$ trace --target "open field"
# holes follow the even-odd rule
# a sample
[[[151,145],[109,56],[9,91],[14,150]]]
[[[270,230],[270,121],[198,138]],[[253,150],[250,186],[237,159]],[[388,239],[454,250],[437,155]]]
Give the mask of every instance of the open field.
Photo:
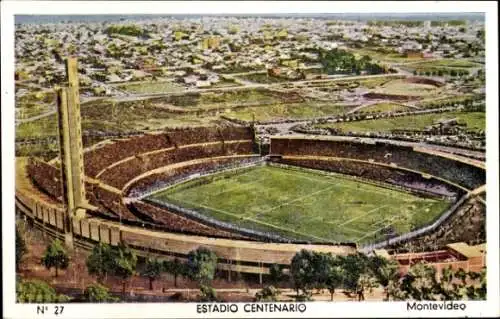
[[[441,113],[414,115],[391,118],[357,121],[341,123],[320,124],[318,127],[329,127],[339,129],[345,132],[389,132],[396,129],[421,130],[441,119],[451,119],[456,118],[460,124],[465,122],[467,129],[476,131],[485,129],[485,112],[448,112],[446,113]]]
[[[397,80],[390,81],[375,89],[374,92],[377,93],[396,95],[421,96],[426,96],[437,95],[442,91],[440,89],[432,85],[419,83],[409,83],[408,81],[401,79]]]
[[[220,174],[180,184],[151,196],[157,200],[166,201],[197,210],[213,218],[247,228],[271,232],[287,237],[317,241],[351,242],[364,243],[384,238],[381,231],[391,225],[393,230],[398,233],[404,233],[415,227],[419,227],[431,222],[445,210],[449,203],[432,199],[423,199],[408,193],[381,187],[353,180],[341,175],[327,175],[318,171],[290,169],[265,166],[241,170],[237,172]]]
[[[109,101],[100,101],[100,102],[85,104],[81,106],[82,116],[82,131],[96,131],[108,133],[116,133],[134,130],[149,130],[160,129],[171,126],[183,126],[202,125],[218,119],[217,117],[205,114],[176,114],[147,105],[147,106],[131,103],[118,103],[114,104]],[[16,127],[16,138],[55,136],[57,135],[57,115],[55,114],[30,122],[22,123]]]
[[[228,87],[239,86],[238,82],[237,84],[233,79],[222,79],[222,80],[218,82],[211,85],[210,87],[213,88],[219,88]]]
[[[242,76],[237,76],[241,79],[247,81],[264,84],[278,83],[290,81],[286,79],[278,77],[270,76],[266,73],[253,73],[255,74],[250,74]]]
[[[131,93],[138,94],[156,93],[173,92],[179,92],[184,90],[185,88],[178,84],[171,82],[167,81],[159,82],[151,82],[147,81],[145,82],[126,84],[117,86],[118,89],[126,91]]]
[[[300,103],[285,103],[262,106],[254,107],[249,107],[231,110],[229,109],[223,114],[228,117],[246,121],[251,121],[255,115],[255,121],[266,121],[282,119],[300,119],[325,116],[339,114],[346,112],[346,107],[342,105],[338,104],[314,102],[302,102]]]
[[[366,55],[371,57],[372,59],[377,60],[383,62],[400,63],[418,61],[422,60],[422,61],[426,60],[424,58],[416,57],[407,57],[403,55],[396,52],[390,53],[379,52],[374,49],[363,48],[361,49],[353,49],[349,48],[349,52],[350,51],[359,57]]]
[[[392,103],[388,102],[389,103],[379,103],[370,105],[366,107],[362,108],[357,111],[358,113],[369,112],[396,112],[405,111],[409,110],[409,108],[401,104]]]
[[[482,65],[481,64],[462,59],[444,59],[440,60],[436,60],[418,63],[411,64],[411,67],[418,68],[425,68],[429,67],[430,68],[437,67],[460,68],[468,68],[479,67]]]

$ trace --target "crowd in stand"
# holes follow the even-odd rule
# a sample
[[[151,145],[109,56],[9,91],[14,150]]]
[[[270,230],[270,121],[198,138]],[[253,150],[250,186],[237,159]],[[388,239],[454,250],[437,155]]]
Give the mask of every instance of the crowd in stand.
[[[171,147],[172,143],[167,133],[159,135],[148,135],[136,136],[104,144],[101,147],[87,151],[84,155],[84,164],[85,174],[89,176],[94,177],[104,168],[118,161],[131,156],[135,154]]]
[[[435,179],[427,179],[422,177],[421,174],[411,172],[382,166],[375,164],[345,160],[337,160],[333,161],[316,159],[287,159],[278,159],[280,163],[294,166],[298,166],[322,170],[335,172],[347,175],[360,177],[366,179],[392,184],[424,194],[442,196],[455,199],[460,191],[452,186]]]
[[[52,198],[60,200],[62,197],[62,187],[61,174],[59,169],[43,161],[34,159],[30,159],[30,160],[27,166],[27,172],[31,179],[40,190],[47,194]]]
[[[393,245],[387,248],[398,253],[432,251],[430,250],[444,249],[447,244],[459,242],[465,242],[470,245],[474,245],[486,242],[486,229],[485,225],[486,213],[486,207],[476,198],[472,198],[447,220],[436,230],[429,234],[423,235],[405,242]]]
[[[94,177],[103,169],[120,160],[139,154],[167,148],[193,144],[215,142],[221,142],[237,140],[253,140],[253,134],[251,128],[246,127],[238,128],[233,127],[219,128],[198,127],[173,130],[156,134],[147,134],[139,136],[135,136],[103,144],[100,147],[88,150],[84,155],[85,171],[86,175]]]
[[[249,154],[253,154],[253,143],[250,141],[247,142],[210,144],[204,146],[203,144],[190,147],[167,150],[163,152],[146,155],[137,155],[133,158],[120,164],[105,170],[98,178],[108,184],[117,188],[122,189],[126,183],[135,177],[152,170],[166,166],[171,164],[184,162],[204,158],[235,155]]]
[[[212,157],[238,155],[250,155],[254,154],[253,145],[253,132],[251,128],[245,127],[198,127],[200,128],[179,129],[166,132],[137,135],[104,143],[88,150],[84,153],[85,175],[95,177],[101,172],[99,180],[120,190],[134,177],[155,169],[173,164],[206,158],[208,160],[196,164],[172,168],[161,174],[154,175],[138,182],[134,191],[140,191],[167,179],[178,179],[190,174],[213,170],[230,164],[234,165],[245,162],[239,158],[209,159]],[[198,233],[223,237],[236,237],[231,234],[173,214],[158,208],[153,209],[149,215],[146,208],[136,203],[129,208],[124,201],[122,192],[115,192],[98,183],[85,181],[87,198],[90,204],[98,207],[99,211],[91,213],[105,217],[131,223],[140,223],[157,222],[153,219],[162,211],[162,217],[158,220],[159,224],[169,224],[169,230],[184,232]],[[59,168],[43,161],[36,159],[31,159],[27,167],[28,174],[40,190],[57,200],[62,201],[62,182]],[[112,167],[109,165],[128,158],[130,159]],[[151,151],[159,151],[152,154],[143,154]]]
[[[198,159],[207,160],[188,165],[176,166],[159,173],[150,175],[136,182],[127,191],[129,196],[134,197],[168,185],[190,177],[193,173],[202,174],[250,163],[257,158],[249,156],[254,153],[252,138],[254,133],[251,128],[197,128],[186,130],[177,130],[155,134],[135,136],[102,145],[85,153],[85,174],[94,177],[101,171],[100,180],[121,190],[133,178],[157,168]],[[425,193],[449,197],[459,196],[459,190],[436,179],[423,177],[419,174],[395,168],[381,166],[371,162],[392,164],[437,176],[457,183],[472,190],[485,183],[485,170],[480,168],[435,155],[413,151],[414,148],[384,143],[366,143],[346,141],[332,141],[290,138],[292,139],[273,139],[271,143],[271,155],[285,155],[308,156],[308,159],[281,159],[280,163],[332,171],[377,181],[389,183]],[[164,226],[168,225],[170,231],[189,232],[223,237],[234,236],[229,233],[173,213],[162,208],[154,208],[123,202],[123,192],[114,192],[96,183],[86,183],[88,201],[99,208],[99,214],[105,217],[131,222],[157,223]],[[51,164],[37,160],[30,160],[27,168],[32,180],[44,192],[61,201],[62,195],[62,183],[59,169]],[[437,239],[448,236],[452,229],[444,224],[436,233]],[[471,209],[463,214],[472,214],[472,218],[478,218],[477,207],[473,205]],[[248,157],[213,159],[214,156],[249,155]],[[345,158],[342,160],[323,160],[314,156]],[[111,164],[130,157],[130,159],[107,169]],[[155,150],[159,150],[151,155],[141,154]],[[356,162],[351,159],[363,160],[367,162]]]
[[[175,213],[173,213],[164,208],[159,207],[148,203],[138,201],[130,204],[130,209],[138,215],[155,223],[161,225],[166,229],[170,231],[192,234],[221,237],[226,238],[244,239],[246,237],[202,224],[192,219],[187,218]]]
[[[163,189],[168,186],[175,184],[184,179],[196,173],[202,175],[215,171],[219,171],[224,169],[240,167],[244,165],[260,161],[261,159],[257,157],[249,157],[230,158],[208,159],[200,163],[173,168],[171,168],[163,172],[147,176],[132,184],[125,192],[131,197],[139,197],[145,194],[156,190]]]
[[[321,156],[347,158],[363,160],[367,161],[372,160],[379,163],[389,164],[393,163],[399,166],[436,176],[449,180],[470,189],[473,189],[485,184],[486,175],[485,170],[477,167],[440,156],[415,151],[410,147],[401,146],[385,143],[368,143],[345,141],[332,141],[313,139],[297,139],[273,139],[271,142],[271,155],[286,155]]]

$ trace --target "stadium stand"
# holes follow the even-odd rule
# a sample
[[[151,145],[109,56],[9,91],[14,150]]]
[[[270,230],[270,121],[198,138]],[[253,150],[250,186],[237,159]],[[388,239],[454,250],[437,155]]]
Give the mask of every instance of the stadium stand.
[[[388,247],[387,249],[397,253],[404,252],[420,252],[445,248],[447,244],[458,242],[464,242],[473,245],[485,242],[486,238],[486,229],[485,225],[486,213],[486,207],[476,198],[471,198],[454,214],[447,220],[434,232],[397,244]]]
[[[387,183],[402,186],[417,191],[442,196],[455,197],[461,192],[460,190],[433,178],[425,178],[420,174],[412,172],[365,162],[354,161],[350,160],[303,159],[285,158],[273,160],[286,165],[298,166],[334,172]]]
[[[248,127],[199,127],[187,129],[179,129],[151,134],[135,135],[103,142],[86,150],[84,157],[87,199],[96,209],[90,215],[127,223],[157,227],[168,231],[228,238],[241,238],[250,239],[254,237],[224,228],[220,228],[202,220],[193,219],[170,208],[160,207],[155,204],[137,201],[136,199],[184,180],[226,169],[230,169],[248,164],[252,165],[267,158],[255,154],[254,135],[253,129]],[[425,195],[455,197],[463,196],[463,190],[439,179],[447,180],[472,190],[485,183],[485,171],[480,167],[404,146],[387,143],[369,143],[303,138],[271,138],[270,160],[282,164],[335,172],[375,182],[387,183],[415,191]],[[34,184],[49,197],[62,202],[62,189],[60,171],[56,161],[49,163],[36,159],[30,159],[27,166],[27,172]],[[437,233],[442,235],[450,230],[441,225]]]
[[[245,237],[199,223],[199,222],[187,218],[171,212],[166,209],[144,202],[137,201],[129,205],[130,210],[134,212],[137,215],[161,225],[167,230],[175,232],[179,232],[189,234],[205,235],[206,236],[227,238],[240,239],[244,239]]]
[[[253,141],[253,133],[251,129],[243,127],[244,128],[223,127],[219,128],[215,127],[197,127],[172,130],[161,133],[153,133],[116,140],[110,142],[102,143],[97,147],[91,148],[84,153],[85,169],[86,176],[96,177],[99,172],[112,164],[131,156],[169,148],[173,146],[178,147],[185,145],[199,144],[203,143],[233,141],[242,140]]]
[[[202,174],[209,171],[212,171],[224,168],[230,165],[236,167],[255,160],[255,157],[242,157],[221,158],[212,158],[204,160],[204,161],[191,164],[191,163],[181,166],[168,168],[167,170],[146,176],[138,180],[123,191],[131,196],[138,196],[149,191],[157,189],[161,189],[179,180],[196,173]]]
[[[51,197],[57,200],[61,201],[62,195],[61,173],[59,169],[41,160],[37,159],[30,158],[27,166],[27,170],[28,174],[31,178],[34,183],[38,188]]]
[[[159,149],[167,148],[173,146],[167,133],[161,134],[150,134],[122,139],[100,145],[100,147],[92,149],[84,153],[85,174],[95,178],[99,171],[113,163],[128,157],[134,154],[138,154]]]
[[[151,154],[137,155],[129,160],[123,162],[104,171],[99,177],[102,181],[117,188],[122,189],[128,181],[135,177],[147,172],[170,164],[184,162],[196,159],[222,156],[226,156],[246,154],[252,154],[253,142],[238,142],[236,143],[225,143],[192,145],[188,147],[166,150],[162,152]]]
[[[344,141],[305,139],[294,138],[286,139],[278,138],[280,139],[271,139],[271,155],[294,156],[306,155],[309,156],[322,156],[344,158],[349,158],[367,161],[371,160],[380,163],[391,164],[418,171],[428,174],[438,176],[463,186],[469,189],[473,189],[485,184],[486,173],[484,169],[443,157],[426,153],[414,151],[414,148],[385,143],[368,143]]]

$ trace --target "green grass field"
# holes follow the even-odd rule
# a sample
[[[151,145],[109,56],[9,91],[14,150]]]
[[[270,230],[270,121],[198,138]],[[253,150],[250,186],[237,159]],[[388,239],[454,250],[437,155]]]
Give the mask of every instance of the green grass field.
[[[288,80],[283,78],[270,76],[269,77],[267,73],[253,73],[255,74],[251,74],[239,76],[237,77],[241,79],[252,82],[264,84],[270,84],[275,83],[288,82]]]
[[[412,64],[412,67],[417,68],[438,67],[461,68],[467,68],[480,67],[481,65],[477,63],[462,59],[443,59],[441,60],[436,60],[418,63]]]
[[[441,90],[435,86],[431,85],[416,83],[409,83],[408,81],[401,79],[390,81],[381,86],[376,88],[374,92],[378,93],[398,95],[421,96],[427,96],[434,95],[438,94]]]
[[[246,228],[275,233],[287,237],[303,240],[367,243],[385,238],[380,231],[390,224],[398,234],[408,232],[413,227],[419,227],[430,223],[448,207],[449,202],[421,198],[408,193],[357,181],[342,175],[327,175],[319,171],[280,168],[268,166],[240,170],[236,172],[219,174],[186,182],[150,196],[150,198],[175,204],[194,209],[216,219]]]
[[[147,82],[134,83],[117,86],[117,88],[131,93],[153,93],[174,92],[179,92],[185,90],[185,88],[175,83],[166,81],[160,82],[151,82],[145,81]]]
[[[347,108],[342,105],[323,102],[302,102],[300,103],[285,103],[268,105],[264,106],[248,107],[236,109],[229,109],[223,114],[228,117],[246,121],[251,121],[255,114],[255,120],[260,121],[265,121],[283,119],[287,118],[294,119],[300,119],[338,114],[344,113]]]
[[[388,103],[382,102],[384,103],[379,103],[370,105],[361,109],[359,109],[358,113],[369,112],[396,112],[405,111],[409,110],[409,108],[403,105],[394,103]]]
[[[395,129],[421,130],[441,119],[448,119],[457,118],[458,122],[466,124],[467,129],[478,131],[479,130],[485,130],[485,112],[448,112],[446,113],[438,113],[406,116],[400,117],[358,121],[339,123],[320,124],[318,127],[328,127],[340,129],[345,132],[389,132]]]

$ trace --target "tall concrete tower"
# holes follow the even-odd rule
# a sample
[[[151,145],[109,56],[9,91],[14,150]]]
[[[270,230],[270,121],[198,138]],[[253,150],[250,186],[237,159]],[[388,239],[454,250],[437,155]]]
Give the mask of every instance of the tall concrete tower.
[[[83,148],[82,144],[78,73],[76,58],[68,58],[66,61],[67,85],[56,89],[57,93],[57,103],[59,134],[59,139],[61,166],[61,173],[63,184],[63,201],[66,211],[64,225],[65,223],[65,241],[68,248],[73,248],[73,219],[80,219],[85,217],[85,208],[87,204],[85,193],[83,159]]]

